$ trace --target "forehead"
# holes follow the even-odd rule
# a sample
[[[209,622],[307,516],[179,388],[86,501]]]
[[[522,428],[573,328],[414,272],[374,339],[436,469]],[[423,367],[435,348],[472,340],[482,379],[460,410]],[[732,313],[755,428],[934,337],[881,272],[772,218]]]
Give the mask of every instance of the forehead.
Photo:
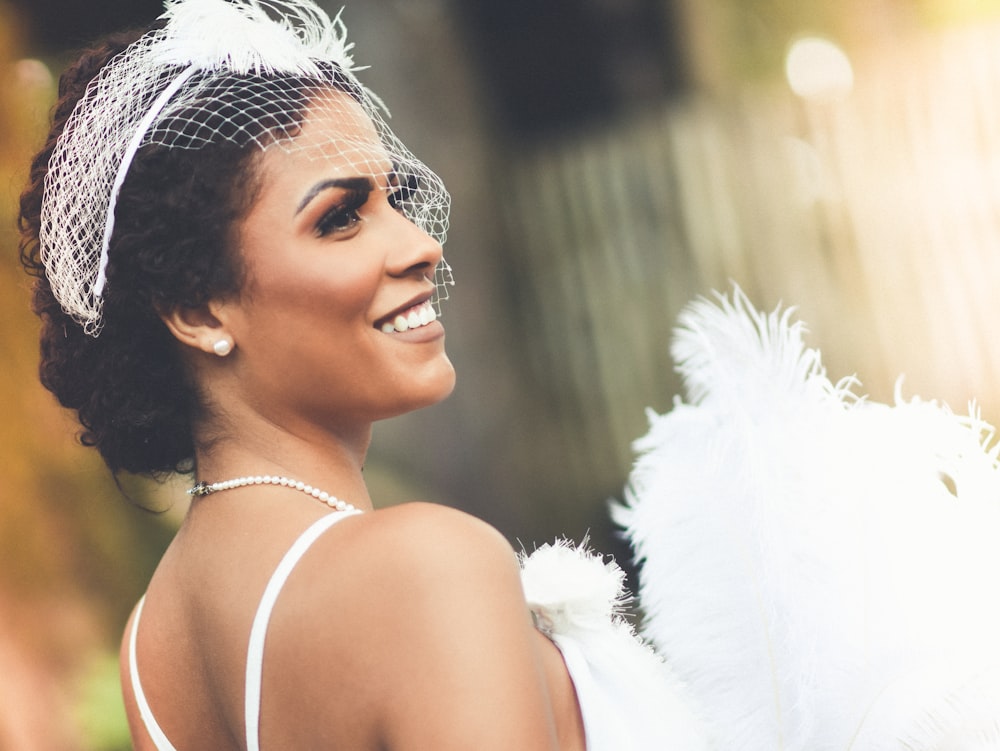
[[[265,176],[274,170],[286,171],[296,165],[311,172],[317,169],[328,172],[358,175],[380,175],[392,170],[392,162],[372,120],[361,105],[347,93],[325,88],[311,98],[300,130],[294,137],[280,140],[265,151],[261,163],[262,172]]]

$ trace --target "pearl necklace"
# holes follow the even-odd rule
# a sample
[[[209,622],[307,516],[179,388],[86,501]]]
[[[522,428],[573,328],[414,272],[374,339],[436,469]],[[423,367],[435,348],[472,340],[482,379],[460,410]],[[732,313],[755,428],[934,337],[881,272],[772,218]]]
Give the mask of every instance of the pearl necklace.
[[[326,492],[302,482],[282,476],[246,476],[223,481],[211,483],[200,482],[186,492],[195,497],[203,497],[216,492],[253,485],[272,485],[291,488],[307,494],[337,511],[359,511],[356,507]]]

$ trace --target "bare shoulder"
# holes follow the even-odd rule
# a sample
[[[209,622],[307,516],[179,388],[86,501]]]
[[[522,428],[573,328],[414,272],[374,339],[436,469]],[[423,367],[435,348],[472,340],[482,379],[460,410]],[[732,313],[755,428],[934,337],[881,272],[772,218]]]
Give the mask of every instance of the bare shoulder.
[[[447,613],[457,607],[456,600],[465,608],[486,607],[485,595],[503,596],[505,604],[514,606],[515,617],[526,617],[517,559],[511,546],[497,530],[475,517],[448,507],[425,503],[410,503],[371,513],[358,519],[341,535],[321,541],[320,550],[307,567],[304,577],[321,576],[330,584],[329,595],[350,601],[359,621],[366,621],[365,629],[382,629],[396,633],[418,614],[425,624],[437,612]],[[346,580],[332,581],[324,565],[339,560],[350,574]],[[474,603],[460,602],[463,593],[477,594]]]
[[[430,569],[437,573],[438,567],[445,565],[451,567],[460,562],[486,567],[480,572],[486,574],[495,566],[501,569],[497,574],[517,572],[516,556],[506,539],[493,527],[475,517],[458,510],[435,504],[414,502],[379,511],[371,515],[370,534],[375,547],[368,549],[375,559],[371,563],[389,573],[398,565],[409,566],[415,564],[421,569]]]
[[[412,503],[355,518],[339,532],[316,541],[319,549],[302,560],[303,570],[289,580],[288,604],[275,614],[285,652],[276,661],[291,680],[299,682],[295,694],[301,707],[331,701],[337,708],[325,717],[331,723],[329,740],[351,747],[420,748],[549,748],[555,731],[535,632],[522,593],[516,556],[507,541],[492,527],[464,513],[432,504]]]

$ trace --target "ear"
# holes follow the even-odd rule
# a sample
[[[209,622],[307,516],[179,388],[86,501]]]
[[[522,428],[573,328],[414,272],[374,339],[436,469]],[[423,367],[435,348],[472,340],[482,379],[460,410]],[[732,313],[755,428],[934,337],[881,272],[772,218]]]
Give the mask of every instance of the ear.
[[[201,306],[193,307],[178,306],[168,310],[158,312],[161,318],[174,337],[180,342],[194,349],[208,353],[224,356],[233,348],[233,339],[226,329],[224,322],[225,316],[221,313],[225,303],[212,301]],[[223,341],[228,346],[222,347]]]

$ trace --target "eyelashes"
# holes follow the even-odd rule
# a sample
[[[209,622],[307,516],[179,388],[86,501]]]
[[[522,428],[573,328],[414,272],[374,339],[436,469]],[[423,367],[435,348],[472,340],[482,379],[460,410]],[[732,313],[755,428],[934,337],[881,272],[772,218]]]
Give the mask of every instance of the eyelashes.
[[[337,202],[328,208],[315,224],[315,232],[318,237],[340,236],[352,234],[362,223],[361,209],[369,200],[373,192],[383,192],[370,185],[366,188],[345,189]],[[419,179],[414,175],[395,172],[388,175],[386,191],[386,200],[393,209],[405,215],[407,206],[420,190]]]
[[[406,203],[411,202],[420,189],[418,177],[412,174],[403,174],[399,172],[394,172],[390,177],[390,190],[388,198],[390,204],[394,209],[403,211]]]
[[[361,222],[360,209],[368,200],[371,191],[361,190],[351,190],[344,193],[340,200],[323,214],[317,222],[315,228],[317,236],[322,238],[333,235],[345,234],[353,232]]]

